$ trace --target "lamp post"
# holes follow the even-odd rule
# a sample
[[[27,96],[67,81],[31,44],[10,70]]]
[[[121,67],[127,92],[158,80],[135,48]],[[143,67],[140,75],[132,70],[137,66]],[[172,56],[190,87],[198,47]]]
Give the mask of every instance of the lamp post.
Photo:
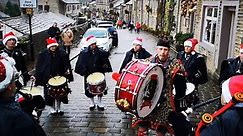
[[[31,20],[33,13],[33,9],[32,8],[28,8],[27,7],[26,12],[28,16],[29,22],[29,28],[30,32],[29,36],[30,42],[30,51],[31,61],[34,61],[35,60],[34,55],[33,41],[32,38],[32,29]]]
[[[36,8],[36,2],[37,4],[36,0],[22,0],[18,1],[20,2],[20,7],[24,9],[25,10],[29,20],[29,29],[30,33],[29,37],[30,41],[30,53],[31,61],[34,61],[34,51],[32,39],[32,29],[31,22],[31,18],[33,14],[33,8]]]

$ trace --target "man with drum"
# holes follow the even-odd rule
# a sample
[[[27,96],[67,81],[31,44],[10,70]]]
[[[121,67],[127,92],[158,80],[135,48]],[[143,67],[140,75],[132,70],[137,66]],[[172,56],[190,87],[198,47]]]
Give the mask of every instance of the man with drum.
[[[89,46],[80,52],[75,68],[75,72],[82,76],[84,76],[84,84],[85,94],[91,101],[89,108],[92,112],[94,110],[96,105],[94,99],[94,98],[97,94],[98,98],[97,108],[102,111],[104,110],[104,106],[101,101],[103,96],[103,94],[107,94],[107,90],[105,82],[105,77],[102,82],[102,80],[95,82],[94,84],[90,83],[90,85],[87,81],[87,78],[91,77],[91,78],[95,79],[99,78],[107,72],[112,72],[112,68],[109,59],[108,59],[110,54],[107,52],[97,47],[96,42],[97,44],[97,39],[93,36],[91,35],[86,38],[86,42]],[[100,92],[95,92],[98,90]],[[97,77],[94,76],[98,75],[97,76]]]
[[[58,87],[58,79],[68,79],[70,73],[69,69],[70,67],[70,63],[68,55],[64,50],[58,47],[58,44],[55,38],[48,37],[50,38],[46,39],[47,44],[47,48],[45,49],[39,54],[38,59],[36,65],[36,71],[34,77],[36,86],[39,85],[44,86],[44,93],[46,104],[53,107],[52,111],[51,109],[51,114],[58,114],[62,115],[64,112],[59,109],[56,109],[55,106],[59,107],[60,108],[61,101],[65,104],[69,103],[68,102],[68,97],[67,95],[59,99],[57,105],[55,105],[55,100],[52,95],[51,97],[49,92],[50,88],[48,86],[48,81],[51,79],[55,78],[56,82],[56,86]],[[61,88],[62,91],[66,91],[62,93],[65,93],[70,92],[69,88]],[[56,79],[55,76],[60,76],[60,78]]]
[[[16,87],[15,82],[16,74],[16,70],[14,66],[14,62],[15,63],[13,59],[9,57],[3,58],[5,57],[0,56],[0,112],[0,135],[3,136],[14,136],[18,135],[29,136],[44,136],[46,135],[42,128],[28,115],[24,112],[22,110],[19,105],[15,100],[15,95]]]
[[[133,48],[131,50],[127,51],[124,59],[120,68],[119,73],[121,73],[123,68],[125,68],[126,65],[133,59],[146,59],[152,56],[146,49],[142,47],[142,38],[137,38],[133,41],[132,45],[133,43]]]
[[[190,134],[191,128],[191,124],[187,121],[185,116],[180,112],[188,108],[184,100],[186,89],[186,82],[184,74],[184,69],[182,65],[177,59],[173,59],[169,57],[170,46],[168,41],[160,39],[157,44],[156,52],[157,54],[152,59],[151,63],[158,63],[162,65],[164,72],[165,77],[163,90],[161,96],[160,104],[155,109],[149,116],[143,119],[138,119],[134,118],[133,122],[132,127],[139,126],[138,132],[138,136],[143,136],[147,135],[148,129],[152,129],[156,130],[157,134],[163,136],[167,133],[175,134],[177,136],[186,136]],[[176,93],[173,99],[172,97],[172,88],[174,84]],[[172,128],[170,125],[168,124],[172,124]]]
[[[224,106],[218,110],[211,115],[209,113],[205,113],[202,117],[202,121],[199,122],[196,132],[196,136],[242,136],[243,134],[243,81],[243,75],[237,75],[231,77],[222,83],[221,104]]]
[[[195,104],[199,101],[198,94],[198,85],[206,83],[208,80],[206,63],[204,58],[203,55],[202,55],[194,50],[196,45],[198,44],[198,40],[193,38],[189,38],[191,39],[187,39],[184,43],[184,51],[179,52],[177,56],[178,59],[181,60],[182,63],[186,71],[186,73],[187,81],[194,84],[195,86],[195,99],[193,103],[194,104]]]
[[[24,86],[26,86],[29,79],[30,79],[30,75],[28,74],[26,65],[23,53],[20,49],[17,49],[17,38],[14,34],[13,32],[9,32],[4,35],[3,44],[4,42],[5,48],[3,50],[4,53],[8,54],[8,56],[13,58],[14,59],[16,63],[15,66],[18,71],[22,73],[23,77]],[[20,88],[23,86],[18,82],[16,82],[16,86]]]

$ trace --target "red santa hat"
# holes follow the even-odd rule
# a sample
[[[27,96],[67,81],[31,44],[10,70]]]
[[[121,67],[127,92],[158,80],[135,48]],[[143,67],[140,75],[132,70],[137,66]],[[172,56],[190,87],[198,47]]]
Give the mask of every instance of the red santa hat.
[[[16,40],[16,43],[17,43],[17,37],[16,37],[13,32],[9,32],[9,33],[7,33],[4,35],[3,42],[4,45],[6,45],[7,41],[11,39],[15,39]],[[16,45],[17,45],[17,44]]]
[[[97,42],[97,40],[92,34],[90,37],[89,35],[86,39],[87,46],[88,45],[89,45],[93,44]]]
[[[238,76],[234,76],[225,81],[222,85],[222,96],[221,96],[223,100],[227,103],[231,100],[235,93],[239,92],[243,93],[243,75],[236,75]]]
[[[198,40],[194,38],[189,38],[191,39],[187,39],[184,43],[184,46],[187,46],[192,47],[193,51],[195,47],[198,43]]]
[[[142,42],[143,42],[142,38],[137,37],[133,42],[133,44],[141,45],[142,47]]]
[[[15,66],[14,68],[15,63],[14,59],[9,57],[6,58],[0,57],[0,92],[3,92],[8,86],[12,81],[14,77],[15,71],[16,71]]]
[[[240,47],[240,53],[243,53],[243,44],[241,44]]]
[[[50,38],[46,39],[47,45],[48,50],[51,46],[58,46],[58,44],[55,38],[48,37]]]

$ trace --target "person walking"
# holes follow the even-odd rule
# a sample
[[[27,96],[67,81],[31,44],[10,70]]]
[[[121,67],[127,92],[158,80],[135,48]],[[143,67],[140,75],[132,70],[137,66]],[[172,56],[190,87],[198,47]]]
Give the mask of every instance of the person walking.
[[[194,104],[198,103],[199,100],[198,87],[199,84],[203,84],[207,82],[208,81],[207,68],[205,60],[202,54],[199,53],[195,51],[195,47],[198,43],[198,40],[193,38],[188,38],[184,43],[184,51],[178,52],[177,57],[182,63],[186,71],[186,75],[187,81],[194,84],[195,86],[195,99],[193,103]]]
[[[69,82],[73,81],[73,77],[69,76],[70,74],[69,68],[71,67],[70,62],[68,58],[68,54],[62,49],[58,47],[59,45],[56,40],[57,39],[53,38],[49,37],[46,41],[47,45],[47,48],[42,50],[42,52],[38,55],[38,59],[36,65],[36,71],[33,77],[32,77],[35,81],[35,86],[39,85],[44,87],[44,95],[46,103],[46,105],[51,106],[52,108],[50,112],[50,114],[58,114],[62,115],[64,112],[59,109],[60,111],[56,109],[54,104],[55,100],[52,96],[49,95],[48,88],[47,84],[48,84],[49,79],[54,78],[52,77],[59,76],[66,77]],[[59,100],[57,104],[60,107],[61,102],[65,103],[63,104],[68,104],[68,96],[65,96]],[[65,91],[69,91],[71,90],[67,90]]]
[[[97,43],[97,39],[93,36],[91,35],[86,38],[86,42],[89,46],[80,52],[75,68],[75,72],[80,75],[83,76],[84,76],[84,83],[85,95],[91,100],[91,104],[90,104],[89,108],[92,112],[95,109],[96,105],[94,98],[96,95],[96,94],[94,94],[90,91],[92,91],[89,87],[87,81],[88,76],[96,72],[102,73],[103,75],[107,72],[112,72],[112,68],[109,59],[108,59],[110,54],[107,52],[99,48],[98,47],[96,44]],[[104,106],[102,102],[102,99],[103,95],[107,94],[107,88],[106,88],[103,93],[97,95],[99,97],[98,98],[97,108],[102,111],[104,110]]]

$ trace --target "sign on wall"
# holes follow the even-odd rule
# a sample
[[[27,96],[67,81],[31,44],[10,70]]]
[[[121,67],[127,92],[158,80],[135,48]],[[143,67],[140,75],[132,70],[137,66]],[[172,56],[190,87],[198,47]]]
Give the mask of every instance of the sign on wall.
[[[20,0],[20,7],[23,8],[36,8],[36,0]]]

